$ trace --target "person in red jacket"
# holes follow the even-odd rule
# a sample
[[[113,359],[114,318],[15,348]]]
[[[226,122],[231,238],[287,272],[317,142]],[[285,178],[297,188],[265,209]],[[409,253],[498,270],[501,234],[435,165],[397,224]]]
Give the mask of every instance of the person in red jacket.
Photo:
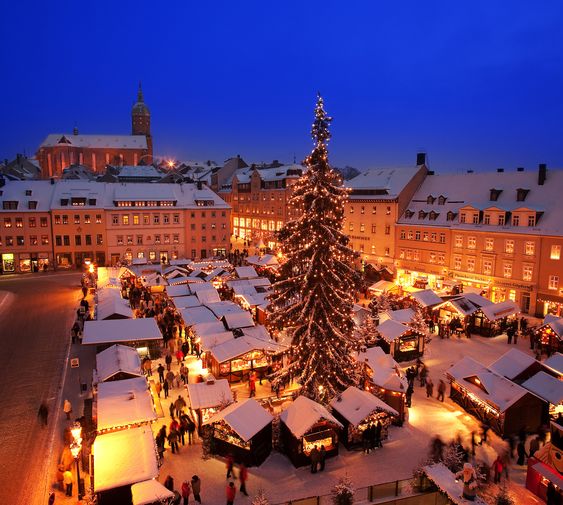
[[[236,494],[236,487],[234,486],[234,482],[231,481],[226,487],[226,491],[227,505],[233,505]]]
[[[188,505],[190,492],[191,492],[191,487],[189,482],[185,481],[184,481],[181,488],[181,494],[183,501],[183,505]]]
[[[240,486],[240,490],[244,495],[249,496],[246,489],[246,482],[248,479],[248,471],[244,463],[241,463],[239,473],[239,478],[241,483]]]

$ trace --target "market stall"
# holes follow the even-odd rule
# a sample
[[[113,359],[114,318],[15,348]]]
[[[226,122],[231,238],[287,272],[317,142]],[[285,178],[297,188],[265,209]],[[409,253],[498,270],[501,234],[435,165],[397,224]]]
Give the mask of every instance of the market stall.
[[[201,433],[201,428],[203,424],[222,408],[233,402],[233,396],[230,388],[229,383],[226,379],[216,379],[210,374],[205,381],[200,383],[187,384],[188,395],[190,402],[190,407],[196,414],[197,418],[198,432]]]
[[[501,436],[508,436],[517,434],[523,429],[529,432],[534,432],[541,423],[545,402],[529,391],[513,382],[491,371],[475,360],[467,356],[446,371],[446,375],[450,381],[451,385],[450,397],[467,411],[481,421],[490,425],[493,430]]]
[[[541,349],[549,355],[555,352],[559,352],[563,351],[563,318],[557,317],[550,314],[545,316],[543,323],[536,331],[537,338],[541,346]]]
[[[384,280],[379,280],[373,284],[368,288],[368,292],[373,296],[377,296],[384,292],[396,292],[399,290],[399,286],[393,282],[388,281]]]
[[[255,324],[253,320],[252,316],[249,312],[241,310],[241,311],[234,313],[230,313],[223,315],[221,319],[224,323],[227,330],[232,330],[253,327]]]
[[[422,356],[424,352],[425,344],[425,338],[423,334],[412,328],[406,325],[390,319],[388,319],[379,325],[377,329],[380,339],[378,345],[386,352],[392,355],[395,360],[399,362],[412,360]]]
[[[540,371],[522,383],[522,386],[544,400],[549,407],[549,411],[545,410],[542,420],[545,425],[548,422],[550,417],[554,418],[563,413],[563,381],[543,371]]]
[[[280,416],[280,435],[285,453],[296,467],[310,464],[310,453],[313,448],[324,446],[326,453],[326,457],[332,457],[338,455],[338,432],[344,426],[323,406],[303,396],[299,396]]]
[[[127,301],[121,298],[118,291],[114,294],[116,295],[101,297],[95,307],[95,320],[129,319],[133,318],[133,312]]]
[[[143,376],[139,354],[135,348],[122,345],[116,344],[100,352],[96,356],[96,366],[93,373],[93,380],[94,384],[104,382],[120,380]]]
[[[395,422],[400,425],[404,421],[406,413],[405,399],[405,395],[408,385],[406,378],[402,375],[401,371],[397,363],[391,355],[387,354],[379,347],[374,347],[358,352],[357,359],[363,366],[363,387],[382,400],[388,405],[398,412],[398,416]]]
[[[179,297],[188,296],[192,294],[188,284],[174,284],[166,286],[166,294],[170,297]]]
[[[557,352],[551,356],[543,362],[544,367],[549,370],[551,374],[560,379],[563,379],[563,354]]]
[[[152,431],[149,426],[143,426],[97,436],[92,446],[92,456],[93,464],[89,465],[93,472],[91,477],[99,505],[127,505],[132,504],[131,485],[137,483],[156,478],[158,474],[157,454],[156,447]]]
[[[93,417],[97,422],[97,430],[99,434],[112,431],[139,426],[145,424],[154,422],[157,416],[147,381],[145,377],[137,377],[129,379],[98,384],[97,391],[95,398]]]
[[[95,345],[99,351],[117,343],[126,343],[130,346],[136,348],[140,354],[155,357],[160,356],[160,345],[162,341],[162,334],[154,318],[138,318],[134,319],[107,320],[99,321],[86,321],[84,325],[84,334],[82,342],[83,345]]]
[[[510,300],[498,303],[493,303],[481,307],[472,315],[470,323],[474,332],[487,337],[492,337],[500,334],[505,330],[510,319],[514,318],[520,311],[518,305]]]
[[[413,292],[409,294],[409,297],[417,303],[420,307],[424,309],[433,307],[438,305],[442,303],[443,301],[433,290],[429,289],[424,289],[424,290]]]
[[[213,430],[211,446],[211,453],[221,456],[232,455],[236,462],[243,463],[247,466],[259,466],[269,455],[272,449],[272,415],[267,411],[254,399],[246,399],[240,402],[233,403],[216,413],[203,423],[212,426]]]
[[[149,480],[131,485],[132,505],[161,505],[171,503],[174,497],[174,493],[170,491],[154,478]]]
[[[545,368],[541,362],[537,360],[532,356],[514,348],[508,351],[487,367],[492,371],[518,384],[520,384]]]
[[[340,440],[348,450],[362,446],[362,437],[365,430],[379,422],[382,426],[381,439],[387,438],[387,434],[388,428],[391,423],[391,418],[400,415],[397,411],[369,392],[354,387],[350,387],[343,392],[331,401],[330,406],[335,418],[340,421],[343,426],[341,433]]]

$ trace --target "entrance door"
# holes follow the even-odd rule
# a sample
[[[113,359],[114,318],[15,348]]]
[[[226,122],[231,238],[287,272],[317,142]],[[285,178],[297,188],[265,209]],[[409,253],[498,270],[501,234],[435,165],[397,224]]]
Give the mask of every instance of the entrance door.
[[[527,313],[529,312],[530,304],[530,294],[528,293],[523,293],[521,297],[521,308],[522,312]]]

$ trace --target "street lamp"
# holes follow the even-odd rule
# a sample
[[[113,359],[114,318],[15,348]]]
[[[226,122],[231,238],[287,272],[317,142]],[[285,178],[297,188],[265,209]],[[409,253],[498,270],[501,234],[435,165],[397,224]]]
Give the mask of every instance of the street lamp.
[[[72,455],[75,460],[76,464],[77,480],[77,484],[78,500],[81,500],[83,496],[83,490],[81,485],[79,463],[79,459],[78,459],[82,446],[82,440],[81,436],[82,428],[80,422],[75,422],[71,428],[71,432],[73,439],[72,443],[70,445],[70,450]]]

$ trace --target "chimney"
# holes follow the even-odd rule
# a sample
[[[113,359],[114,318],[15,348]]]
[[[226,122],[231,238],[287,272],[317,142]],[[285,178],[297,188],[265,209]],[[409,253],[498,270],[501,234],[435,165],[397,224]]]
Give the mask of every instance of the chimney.
[[[497,168],[497,173],[502,173],[504,172],[504,168]]]
[[[77,136],[79,133],[78,127],[76,126],[74,126],[73,131],[73,135]]]
[[[517,172],[524,172],[524,167],[517,167]]]
[[[544,185],[546,178],[547,169],[546,164],[542,163],[543,164],[539,164],[538,175],[538,185]]]
[[[428,176],[432,176],[436,174],[435,173],[434,171],[428,171],[427,174]]]
[[[471,169],[468,169],[467,172],[469,174],[471,174],[475,172]]]
[[[202,190],[202,183],[201,181],[197,181],[197,188],[198,190]]]
[[[422,152],[418,152],[420,153],[417,153],[416,162],[417,166],[426,164],[426,153]]]
[[[55,184],[55,180],[52,176],[50,179],[50,184],[53,185]]]

